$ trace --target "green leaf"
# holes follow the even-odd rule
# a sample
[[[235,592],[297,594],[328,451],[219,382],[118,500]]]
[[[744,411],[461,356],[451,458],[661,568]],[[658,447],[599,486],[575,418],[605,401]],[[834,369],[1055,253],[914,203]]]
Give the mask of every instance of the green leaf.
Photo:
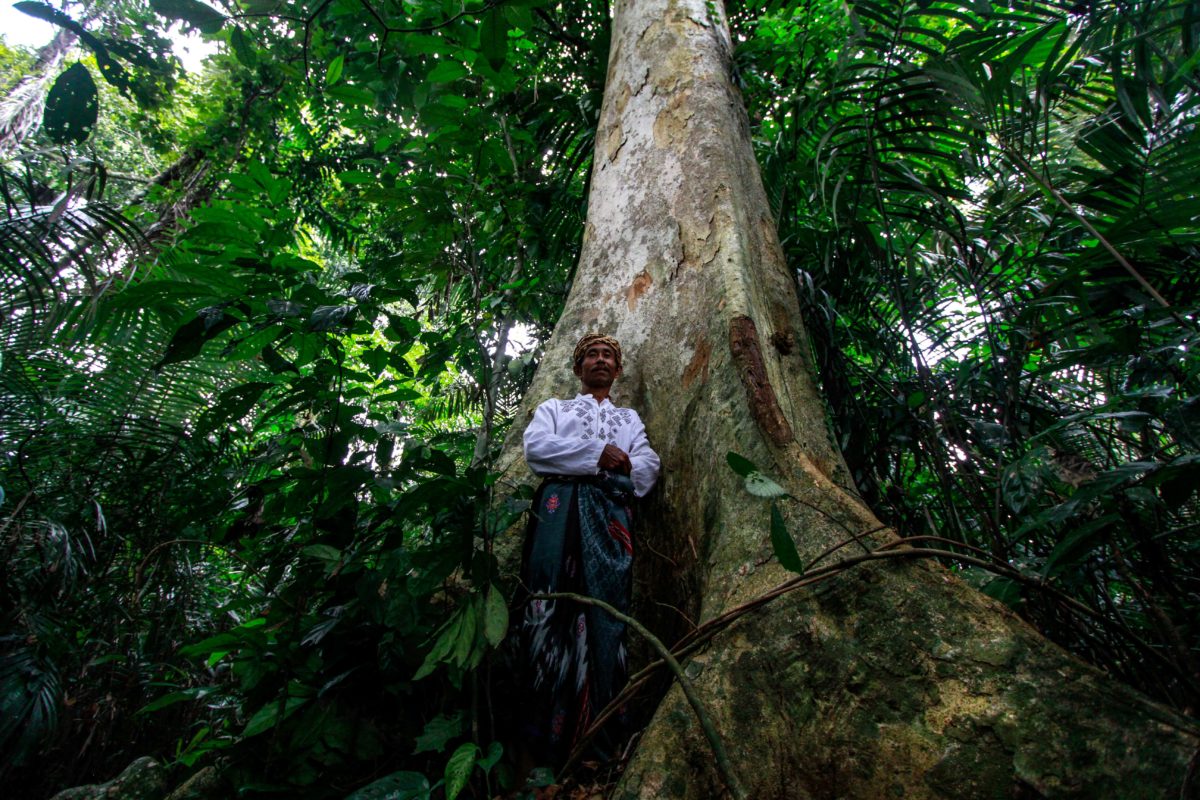
[[[1094,550],[1105,544],[1107,537],[1120,522],[1120,516],[1114,513],[1109,513],[1071,530],[1056,546],[1047,558],[1042,571],[1043,576],[1053,576],[1084,558]]]
[[[474,768],[477,746],[471,742],[466,742],[458,747],[447,762],[445,770],[445,784],[446,800],[455,800],[467,783]]]
[[[299,371],[295,365],[282,357],[274,347],[268,346],[261,351],[261,356],[264,362],[273,373],[278,374],[288,372],[299,374]]]
[[[770,537],[774,553],[777,559],[784,568],[796,573],[802,573],[804,568],[791,535],[787,530],[781,513],[776,503],[771,503],[771,518]]]
[[[481,605],[476,594],[461,610],[463,619],[455,645],[452,657],[453,662],[459,666],[466,666],[475,642],[480,619]]]
[[[416,800],[420,798],[428,798],[430,790],[429,780],[420,773],[409,771],[398,771],[378,780],[348,795],[344,800]]]
[[[97,122],[99,105],[97,89],[90,72],[81,63],[76,62],[59,76],[47,95],[43,116],[43,129],[48,137],[57,144],[81,143],[89,137]]]
[[[245,66],[252,68],[257,65],[257,52],[251,45],[248,39],[240,28],[234,27],[230,29],[229,38],[231,47],[237,60]]]
[[[359,105],[370,106],[375,104],[376,97],[374,92],[358,87],[346,84],[342,84],[327,88],[326,95],[349,105]]]
[[[220,395],[217,404],[205,411],[201,416],[197,424],[197,433],[202,435],[215,430],[224,423],[230,420],[238,421],[245,417],[256,404],[264,391],[274,385],[266,382],[252,382],[231,387]]]
[[[727,462],[737,475],[742,477],[746,477],[757,471],[757,467],[747,459],[731,451],[727,453]]]
[[[150,713],[178,703],[202,698],[216,691],[217,686],[201,686],[169,693],[154,700],[138,710],[137,714]]]
[[[352,185],[373,184],[378,182],[376,175],[360,170],[347,170],[337,174],[338,180],[345,184]]]
[[[1021,584],[1008,578],[1000,577],[995,577],[984,586],[981,591],[1011,607],[1017,606],[1021,600]]]
[[[462,711],[450,716],[440,715],[427,722],[423,731],[416,739],[416,746],[413,752],[413,756],[425,752],[443,752],[449,741],[462,735],[465,729]]]
[[[494,584],[489,587],[485,603],[484,626],[484,634],[487,641],[492,647],[498,647],[505,635],[508,625],[508,610],[503,596]]]
[[[480,30],[480,50],[491,68],[497,71],[502,68],[507,58],[509,20],[502,10],[497,8],[493,8],[484,16]]]
[[[527,33],[533,29],[534,23],[532,13],[528,8],[513,4],[506,3],[500,6],[506,13],[512,25]]]
[[[258,710],[251,718],[242,732],[243,739],[252,737],[270,729],[287,718],[308,701],[308,698],[296,697],[291,697],[286,700],[281,714],[281,705],[277,700],[273,700]]]
[[[150,6],[156,13],[167,18],[181,21],[188,27],[196,28],[203,33],[216,33],[223,27],[226,17],[219,11],[197,0],[150,0]]]
[[[204,344],[240,322],[237,317],[225,313],[221,307],[210,307],[200,310],[195,318],[176,330],[163,356],[153,368],[157,370],[166,365],[194,358],[200,353]]]
[[[493,741],[489,746],[487,755],[476,762],[485,773],[489,773],[492,768],[499,760],[503,753],[503,747],[500,742]]]
[[[335,563],[341,560],[342,554],[340,550],[329,545],[321,544],[314,544],[302,548],[301,552],[322,561],[329,563]]]
[[[463,609],[459,609],[443,629],[433,647],[427,655],[422,665],[414,675],[413,680],[418,681],[431,674],[439,663],[448,656],[456,644],[463,626]]]
[[[449,83],[459,79],[467,75],[468,71],[464,65],[452,59],[443,59],[427,74],[427,80],[432,83]]]
[[[308,329],[314,331],[329,331],[343,325],[348,325],[357,309],[355,305],[337,305],[335,306],[318,306],[312,313],[308,322]]]
[[[332,60],[327,69],[325,77],[325,86],[330,87],[336,84],[340,78],[342,74],[344,66],[344,55],[339,55]]]

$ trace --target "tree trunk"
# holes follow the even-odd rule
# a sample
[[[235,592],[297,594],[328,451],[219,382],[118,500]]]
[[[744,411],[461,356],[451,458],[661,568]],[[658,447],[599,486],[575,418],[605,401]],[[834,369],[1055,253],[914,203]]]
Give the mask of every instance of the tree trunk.
[[[501,460],[515,477],[521,475],[520,435],[532,408],[545,397],[574,395],[569,358],[577,336],[594,329],[617,335],[627,360],[613,399],[638,409],[664,465],[663,478],[646,503],[638,531],[638,615],[665,633],[682,614],[706,621],[777,586],[790,577],[771,555],[768,502],[750,496],[725,459],[734,450],[757,464],[792,496],[779,504],[804,563],[857,534],[877,546],[891,538],[858,497],[826,424],[793,285],[759,178],[740,95],[731,82],[731,43],[720,2],[701,0],[620,0],[617,4],[581,260],[574,286]],[[791,592],[734,623],[684,666],[723,736],[736,776],[753,797],[1179,797],[1200,734],[1195,723],[1149,702],[1050,644],[1005,608],[933,564],[904,560],[855,566],[813,589]],[[623,797],[709,798],[723,792],[708,745],[676,685],[661,703],[640,742],[617,793]],[[862,552],[858,544],[837,551],[834,560]]]

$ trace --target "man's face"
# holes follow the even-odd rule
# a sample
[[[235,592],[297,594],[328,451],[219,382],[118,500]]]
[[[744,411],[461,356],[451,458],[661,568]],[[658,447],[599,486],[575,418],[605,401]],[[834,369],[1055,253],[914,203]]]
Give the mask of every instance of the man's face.
[[[621,373],[621,369],[617,367],[615,351],[609,346],[605,344],[596,344],[587,348],[581,362],[574,367],[574,374],[580,378],[584,386],[588,388],[608,388]]]

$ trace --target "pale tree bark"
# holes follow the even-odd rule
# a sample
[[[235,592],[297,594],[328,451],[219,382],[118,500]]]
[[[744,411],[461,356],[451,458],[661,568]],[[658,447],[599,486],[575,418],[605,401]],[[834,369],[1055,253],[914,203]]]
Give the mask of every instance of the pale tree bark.
[[[614,399],[639,409],[665,470],[641,520],[637,608],[661,621],[685,613],[705,621],[763,594],[790,577],[772,558],[767,502],[748,495],[726,463],[727,451],[739,452],[777,480],[793,498],[780,503],[805,563],[855,533],[876,546],[891,538],[857,496],[827,427],[794,290],[754,161],[743,103],[731,80],[731,45],[720,0],[622,0],[614,5],[612,44],[583,247],[575,284],[501,460],[514,480],[529,479],[520,457],[520,434],[536,402],[576,391],[568,360],[577,336],[594,329],[617,335],[625,348],[627,362]],[[979,797],[1179,797],[1200,734],[1194,722],[1151,703],[1046,641],[1013,614],[938,566],[913,560],[859,565],[811,589],[789,593],[729,626],[684,666],[723,736],[736,774],[752,797]],[[646,729],[617,793],[623,797],[708,798],[724,793],[706,742],[677,687],[669,692]],[[834,559],[862,553],[858,544],[837,551]]]

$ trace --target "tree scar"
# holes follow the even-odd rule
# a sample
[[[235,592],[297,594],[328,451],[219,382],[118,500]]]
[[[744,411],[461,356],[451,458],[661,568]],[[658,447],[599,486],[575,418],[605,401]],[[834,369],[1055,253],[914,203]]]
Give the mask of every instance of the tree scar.
[[[777,445],[782,446],[794,440],[794,435],[789,423],[783,413],[766,373],[756,326],[752,318],[743,315],[732,318],[730,326],[730,343],[731,353],[747,393],[752,414],[761,431]]]

